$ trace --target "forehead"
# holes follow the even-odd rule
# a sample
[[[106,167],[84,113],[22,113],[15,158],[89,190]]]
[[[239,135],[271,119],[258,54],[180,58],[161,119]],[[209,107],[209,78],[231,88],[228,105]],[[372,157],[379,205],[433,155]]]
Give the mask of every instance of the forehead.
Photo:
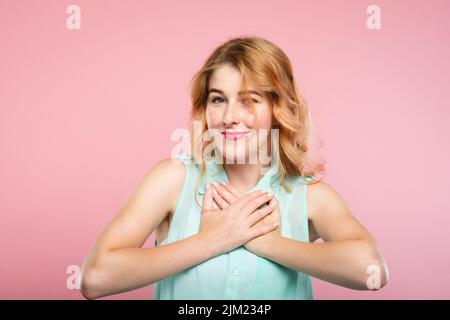
[[[239,69],[236,68],[229,64],[225,64],[216,69],[213,73],[209,81],[209,88],[217,88],[222,90],[226,93],[233,94],[241,91],[241,77]],[[248,78],[247,82],[248,90],[257,90],[257,88],[252,80],[253,79]]]

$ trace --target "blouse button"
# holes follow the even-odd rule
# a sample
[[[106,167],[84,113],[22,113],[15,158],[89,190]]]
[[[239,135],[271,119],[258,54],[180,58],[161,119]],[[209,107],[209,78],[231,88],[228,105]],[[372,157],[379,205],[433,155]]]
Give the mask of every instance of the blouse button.
[[[236,277],[239,273],[239,270],[236,268],[234,268],[233,273]]]

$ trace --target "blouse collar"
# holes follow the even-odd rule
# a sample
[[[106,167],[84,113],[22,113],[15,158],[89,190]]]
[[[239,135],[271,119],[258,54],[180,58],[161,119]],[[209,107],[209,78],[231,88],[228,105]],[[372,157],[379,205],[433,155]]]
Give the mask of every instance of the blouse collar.
[[[203,195],[205,192],[207,182],[218,182],[222,181],[228,183],[230,183],[226,172],[224,169],[222,164],[218,164],[215,157],[207,158],[205,156],[205,174],[202,178],[199,186],[198,193]],[[261,189],[268,190],[277,191],[280,185],[280,181],[279,166],[277,162],[272,157],[271,161],[271,165],[257,183],[248,193],[257,190]]]

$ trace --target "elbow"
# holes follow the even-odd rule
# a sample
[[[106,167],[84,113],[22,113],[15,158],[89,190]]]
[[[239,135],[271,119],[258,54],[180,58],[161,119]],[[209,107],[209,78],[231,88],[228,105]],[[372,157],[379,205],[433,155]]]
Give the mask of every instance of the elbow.
[[[363,276],[361,277],[360,286],[362,290],[366,290],[377,291],[386,286],[389,281],[389,271],[386,263],[382,256],[376,243],[373,242],[369,244],[369,247],[366,251],[365,257],[363,260],[362,266]]]
[[[361,287],[365,290],[377,291],[381,289],[386,286],[389,281],[388,269],[386,265],[382,259],[378,260],[374,260],[367,264],[366,265],[365,273],[361,282]]]
[[[100,293],[100,289],[98,273],[94,270],[91,270],[87,269],[89,270],[85,270],[81,273],[80,286],[80,291],[83,297],[88,300],[93,300],[98,298],[102,296]]]

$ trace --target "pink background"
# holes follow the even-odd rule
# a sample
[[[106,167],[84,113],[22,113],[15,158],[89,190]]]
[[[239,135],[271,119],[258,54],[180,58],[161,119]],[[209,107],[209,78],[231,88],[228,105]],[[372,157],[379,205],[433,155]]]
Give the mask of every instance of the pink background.
[[[450,249],[448,183],[450,176],[449,161],[450,5],[449,1],[184,1],[11,1],[0,0],[0,210],[0,299],[82,299],[80,292],[66,287],[68,265],[80,265],[100,231],[125,202],[144,173],[159,160],[169,156],[175,142],[170,141],[171,131],[187,126],[190,105],[188,82],[214,48],[232,36],[252,34],[265,37],[280,46],[291,59],[300,88],[310,105],[314,124],[325,144],[323,151],[329,168],[327,180],[346,200],[353,212],[377,239],[390,269],[391,282],[379,292],[355,291],[313,279],[316,299],[450,299]],[[366,7],[371,4],[380,5],[382,30],[366,29]],[[68,30],[66,9],[72,3],[81,7],[81,30]],[[107,299],[151,299],[152,286],[114,296]]]

